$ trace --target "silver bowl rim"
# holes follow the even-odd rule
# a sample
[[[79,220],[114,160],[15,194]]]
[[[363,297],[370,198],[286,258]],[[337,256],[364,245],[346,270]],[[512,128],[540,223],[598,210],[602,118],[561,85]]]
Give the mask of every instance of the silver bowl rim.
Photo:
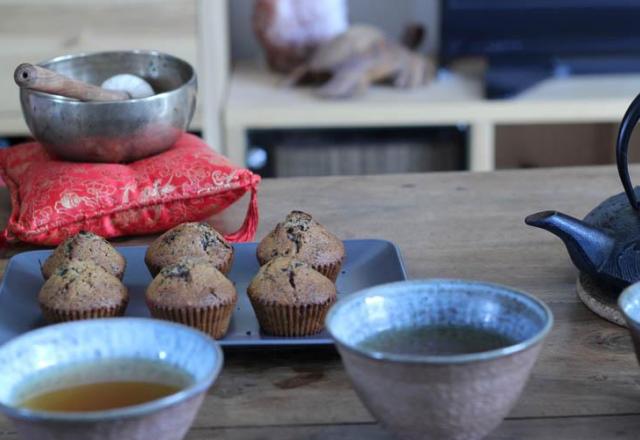
[[[52,101],[72,105],[119,105],[143,102],[149,102],[162,99],[168,95],[178,93],[183,89],[197,82],[197,74],[194,67],[188,62],[178,57],[161,51],[151,50],[136,49],[134,50],[118,50],[87,52],[83,52],[59,56],[38,62],[37,65],[45,68],[45,65],[67,60],[92,56],[110,54],[118,54],[127,53],[136,55],[140,54],[167,57],[185,65],[190,69],[191,74],[188,80],[176,88],[152,95],[148,97],[142,98],[129,99],[120,101],[96,101],[86,102],[49,93],[28,89],[20,89],[21,93],[26,93],[46,98]]]
[[[327,330],[339,346],[355,354],[379,361],[386,361],[402,363],[437,364],[460,364],[491,360],[524,351],[540,343],[547,335],[553,326],[554,320],[552,312],[545,303],[532,295],[500,284],[469,280],[457,279],[445,279],[436,278],[432,279],[407,280],[374,286],[346,296],[335,304],[328,313],[325,321]],[[521,342],[498,349],[475,353],[452,355],[429,355],[399,354],[363,349],[337,337],[332,330],[331,323],[340,308],[349,303],[372,295],[381,296],[401,295],[403,290],[409,289],[416,290],[426,287],[436,287],[438,286],[459,286],[489,289],[521,298],[540,308],[547,319],[543,327],[531,337]]]
[[[121,323],[125,321],[135,321],[142,322],[146,325],[159,325],[191,332],[206,342],[212,348],[216,355],[215,363],[206,378],[190,385],[173,394],[141,404],[123,407],[110,410],[83,412],[66,412],[38,411],[5,404],[0,402],[0,411],[10,417],[23,420],[72,422],[86,422],[109,421],[126,418],[141,417],[180,403],[204,392],[212,385],[219,375],[222,369],[224,361],[224,355],[219,343],[208,335],[194,328],[182,324],[149,318],[122,317],[118,318],[101,318],[99,323]],[[69,326],[82,326],[98,320],[80,320],[50,325],[28,332],[11,340],[5,344],[10,344],[26,336],[39,332],[45,332],[52,327]]]

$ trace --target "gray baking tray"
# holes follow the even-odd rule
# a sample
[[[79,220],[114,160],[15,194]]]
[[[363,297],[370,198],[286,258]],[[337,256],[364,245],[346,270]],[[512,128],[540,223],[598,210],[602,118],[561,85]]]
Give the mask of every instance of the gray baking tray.
[[[17,254],[9,260],[0,288],[0,344],[27,331],[45,325],[37,303],[37,295],[44,281],[40,271],[40,264],[52,253],[51,249]],[[220,342],[222,346],[268,346],[333,344],[327,332],[307,337],[295,338],[274,337],[262,334],[246,293],[247,286],[259,268],[255,255],[256,243],[234,244],[235,252],[234,264],[229,276],[236,286],[239,296],[237,308],[234,313],[228,333]],[[338,297],[344,296],[370,286],[407,279],[406,272],[397,246],[387,240],[345,240],[346,260],[342,271],[337,281]],[[129,289],[130,301],[126,312],[127,316],[150,317],[144,301],[144,291],[152,279],[144,263],[145,246],[118,247],[128,262],[123,282]]]

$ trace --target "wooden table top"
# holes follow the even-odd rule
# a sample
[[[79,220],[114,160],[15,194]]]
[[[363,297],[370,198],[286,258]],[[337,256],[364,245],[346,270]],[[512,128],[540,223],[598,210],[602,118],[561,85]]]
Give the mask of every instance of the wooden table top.
[[[571,215],[582,216],[606,197],[622,190],[613,166],[482,173],[446,173],[356,177],[307,178],[263,181],[260,192],[261,220],[258,238],[262,236],[292,208],[310,212],[342,238],[384,238],[399,244],[411,278],[445,277],[475,279],[505,284],[531,293],[549,304],[556,321],[519,403],[490,439],[582,439],[635,439],[640,422],[640,373],[627,331],[595,316],[577,299],[575,291],[576,273],[561,242],[549,233],[523,225],[525,215],[544,209],[559,209]],[[227,350],[223,373],[209,393],[187,440],[218,438],[233,440],[260,439],[389,439],[360,402],[349,383],[336,352],[331,348],[309,348],[294,350]],[[231,229],[244,213],[238,205],[215,221],[224,229]],[[18,438],[6,419],[0,419],[0,440]],[[9,203],[5,193],[0,193],[0,220],[6,219]],[[640,168],[634,168],[636,176],[640,178]]]

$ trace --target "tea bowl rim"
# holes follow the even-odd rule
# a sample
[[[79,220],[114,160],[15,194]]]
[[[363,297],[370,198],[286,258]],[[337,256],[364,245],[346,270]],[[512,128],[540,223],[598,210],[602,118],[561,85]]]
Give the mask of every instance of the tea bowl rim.
[[[640,317],[635,317],[627,311],[627,306],[631,298],[640,295],[640,282],[636,282],[628,286],[622,291],[617,300],[617,305],[626,321],[630,324],[632,323],[636,325],[636,326],[640,325]]]
[[[10,418],[30,421],[87,422],[101,422],[145,416],[186,401],[204,392],[215,382],[223,367],[224,355],[219,343],[206,334],[194,328],[178,323],[150,318],[128,317],[89,319],[53,324],[30,331],[9,341],[0,347],[0,349],[13,343],[19,343],[29,339],[34,335],[45,333],[53,328],[70,327],[82,327],[96,323],[101,324],[135,322],[154,327],[161,326],[167,328],[178,329],[204,341],[215,352],[215,358],[211,369],[206,377],[187,386],[174,393],[164,397],[140,404],[107,410],[82,412],[64,412],[33,410],[0,402],[0,411]]]
[[[460,279],[434,278],[430,279],[404,280],[370,287],[344,297],[330,309],[325,320],[326,328],[336,343],[342,348],[350,352],[373,360],[400,363],[429,364],[446,365],[463,364],[491,360],[522,352],[542,342],[552,328],[554,323],[553,313],[545,303],[531,294],[504,285],[488,282]],[[448,355],[433,355],[399,354],[366,349],[345,341],[334,333],[331,323],[341,308],[348,304],[363,298],[374,296],[389,296],[403,294],[399,289],[409,289],[416,290],[425,287],[447,286],[454,287],[459,286],[479,288],[483,288],[522,298],[541,309],[546,319],[543,327],[532,336],[518,343],[497,349],[475,353]]]

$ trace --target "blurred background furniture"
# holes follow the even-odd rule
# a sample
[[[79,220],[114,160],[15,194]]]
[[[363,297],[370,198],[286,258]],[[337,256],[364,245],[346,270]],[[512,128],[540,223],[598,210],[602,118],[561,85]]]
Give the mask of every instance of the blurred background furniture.
[[[518,59],[511,51],[469,62],[457,60],[456,55],[478,55],[489,48],[510,46],[492,44],[489,33],[484,47],[466,47],[461,42],[465,37],[452,31],[451,19],[468,20],[475,6],[500,13],[501,0],[485,0],[481,2],[422,0],[349,0],[349,21],[375,24],[396,39],[407,23],[419,21],[427,28],[426,54],[439,54],[446,63],[434,82],[418,89],[405,91],[375,85],[365,96],[343,101],[326,101],[313,96],[309,88],[278,88],[279,76],[269,72],[251,26],[253,0],[134,0],[126,2],[95,1],[90,4],[67,0],[5,0],[0,7],[0,111],[0,136],[11,139],[28,135],[19,107],[16,88],[11,79],[12,69],[21,61],[39,61],[59,54],[125,48],[161,49],[195,63],[199,74],[199,106],[191,128],[237,163],[247,164],[265,176],[347,174],[464,169],[484,171],[500,168],[599,164],[611,162],[617,125],[630,101],[640,90],[640,74],[631,72],[637,57],[633,52],[615,73],[584,68],[585,61],[554,64],[551,73],[540,74],[537,83],[506,99],[487,99],[487,78],[494,80],[503,70],[492,69],[496,59]],[[518,3],[518,8],[556,8],[564,14],[579,11],[574,2],[538,2],[529,0]],[[628,2],[590,1],[589,7],[631,8]],[[634,35],[626,33],[628,38],[619,42],[633,48]],[[607,29],[615,28],[615,21],[606,19]],[[377,157],[378,165],[372,165],[371,157]],[[583,75],[572,76],[571,68]]]
[[[226,1],[168,0],[133,0],[123,1],[96,0],[88,3],[71,0],[55,0],[44,2],[36,0],[5,0],[0,5],[0,97],[0,137],[18,139],[29,135],[21,113],[17,87],[13,81],[13,71],[20,62],[39,62],[59,55],[122,49],[155,49],[175,55],[193,64],[199,73],[198,107],[191,126],[193,131],[205,131],[215,146],[220,146],[218,116],[223,94],[224,76],[217,77],[219,72],[226,72],[228,58],[226,33],[227,23]]]

